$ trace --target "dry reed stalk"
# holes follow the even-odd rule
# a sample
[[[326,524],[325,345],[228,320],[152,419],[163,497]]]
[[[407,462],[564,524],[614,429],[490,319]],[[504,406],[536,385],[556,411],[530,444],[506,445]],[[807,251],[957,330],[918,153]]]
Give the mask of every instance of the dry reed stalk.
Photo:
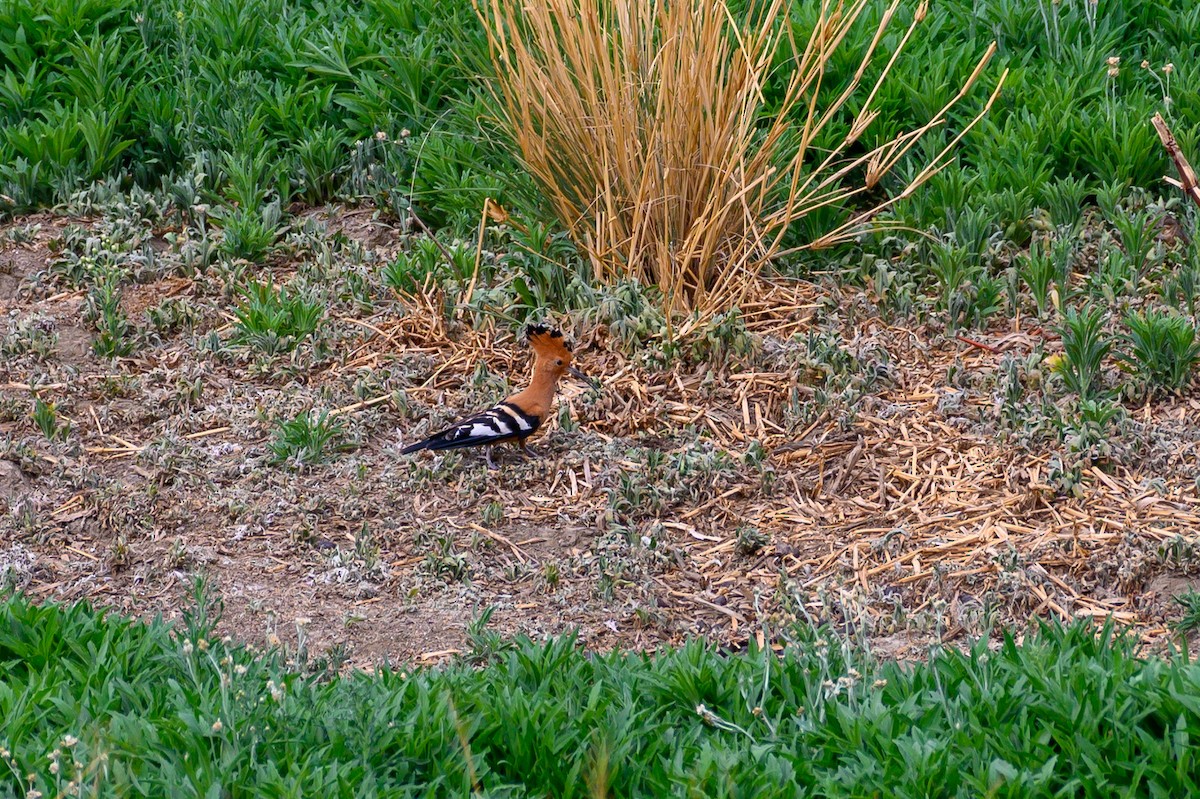
[[[1152,122],[1164,146],[1176,167],[1180,176],[1179,180],[1165,178],[1166,182],[1179,188],[1194,202],[1200,205],[1200,183],[1194,170],[1184,155],[1175,138],[1160,113],[1155,113]]]
[[[929,122],[859,156],[847,152],[879,115],[870,105],[900,52],[929,10],[923,1],[839,146],[819,153],[814,142],[858,89],[897,10],[899,0],[887,7],[850,83],[832,100],[821,91],[826,65],[866,9],[869,0],[822,0],[819,21],[802,51],[792,39],[785,0],[760,0],[739,20],[722,0],[476,0],[476,9],[485,25],[496,78],[493,87],[503,123],[560,221],[590,258],[597,280],[631,277],[660,287],[670,312],[719,312],[745,301],[765,263],[790,252],[781,245],[791,224],[825,205],[846,203],[871,190],[928,131],[945,123],[948,113],[969,91],[996,50],[991,45],[957,95]],[[949,151],[991,106],[1000,84],[983,109],[897,197],[858,213],[849,222],[802,246],[824,248],[855,235],[884,207],[909,194],[944,166]],[[790,46],[792,73],[779,103],[769,105],[762,94],[781,46]]]

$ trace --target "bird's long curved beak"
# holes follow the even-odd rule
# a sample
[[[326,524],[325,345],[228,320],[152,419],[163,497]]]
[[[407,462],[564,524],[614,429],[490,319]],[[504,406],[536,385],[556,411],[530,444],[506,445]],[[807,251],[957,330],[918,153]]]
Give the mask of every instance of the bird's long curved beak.
[[[597,390],[600,390],[602,387],[599,381],[588,376],[575,367],[572,366],[568,367],[568,372],[577,378],[585,382]]]

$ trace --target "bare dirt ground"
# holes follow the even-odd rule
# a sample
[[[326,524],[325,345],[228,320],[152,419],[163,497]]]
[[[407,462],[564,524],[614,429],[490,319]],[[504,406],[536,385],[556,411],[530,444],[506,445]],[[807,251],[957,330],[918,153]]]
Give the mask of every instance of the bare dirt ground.
[[[499,473],[488,473],[479,453],[401,456],[398,449],[461,413],[485,407],[525,378],[528,355],[503,325],[475,328],[382,289],[376,273],[400,245],[398,232],[360,211],[310,213],[306,242],[242,273],[329,290],[322,342],[269,358],[233,341],[234,273],[175,269],[169,228],[148,224],[125,229],[100,219],[23,218],[0,229],[0,582],[46,600],[88,599],[126,613],[179,615],[199,574],[225,606],[220,630],[252,640],[294,643],[301,628],[309,649],[337,651],[357,666],[388,658],[432,663],[469,648],[468,626],[492,606],[491,630],[540,636],[576,629],[587,646],[649,648],[699,634],[735,647],[806,617],[863,634],[886,655],[914,655],[927,641],[978,633],[991,622],[1019,625],[1030,618],[1111,617],[1149,639],[1162,638],[1181,611],[1173,597],[1197,587],[1199,398],[1194,395],[1130,407],[1106,459],[1077,462],[1040,438],[1037,401],[1004,399],[1009,388],[1036,397],[1058,337],[1028,320],[1002,320],[987,331],[952,337],[936,326],[884,322],[868,295],[807,284],[768,316],[772,301],[746,311],[753,331],[745,352],[676,357],[665,367],[644,355],[624,355],[607,321],[578,317],[564,320],[577,343],[577,364],[604,382],[602,393],[564,384],[559,415],[535,444],[535,461],[504,452]],[[113,251],[155,268],[134,268],[120,298],[138,346],[115,360],[94,354],[97,323],[85,321],[90,289],[64,281],[61,263],[89,236],[125,241]],[[325,463],[272,463],[270,446],[279,422],[308,409],[331,412],[343,428]],[[331,287],[325,253],[352,255],[360,289]],[[50,438],[34,419],[37,400],[52,408],[57,432]]]

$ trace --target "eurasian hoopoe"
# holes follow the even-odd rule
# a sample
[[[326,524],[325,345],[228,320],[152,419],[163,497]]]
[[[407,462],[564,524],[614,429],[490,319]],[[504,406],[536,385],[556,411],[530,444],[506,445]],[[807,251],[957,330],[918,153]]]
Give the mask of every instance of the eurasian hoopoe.
[[[568,372],[594,386],[596,382],[571,365],[572,354],[560,331],[552,331],[543,326],[529,326],[527,330],[527,337],[535,355],[532,379],[529,386],[488,410],[468,418],[419,442],[402,449],[402,454],[425,450],[440,450],[479,446],[487,446],[486,459],[489,469],[495,469],[490,448],[496,444],[515,442],[527,456],[533,455],[526,443],[538,430],[552,407],[558,380]]]

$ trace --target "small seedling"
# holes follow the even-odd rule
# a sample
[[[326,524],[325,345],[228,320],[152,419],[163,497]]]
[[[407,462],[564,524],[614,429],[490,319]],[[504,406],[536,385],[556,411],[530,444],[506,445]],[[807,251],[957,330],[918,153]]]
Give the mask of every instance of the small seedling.
[[[382,268],[381,276],[385,285],[399,292],[410,294],[416,293],[425,286],[430,277],[436,278],[439,273],[438,252],[434,251],[431,258],[426,256],[426,251],[418,248],[413,254],[400,252]]]
[[[494,501],[484,506],[481,515],[482,523],[485,527],[490,528],[498,526],[504,520],[504,507],[502,503]]]
[[[1193,323],[1178,313],[1151,309],[1144,312],[1131,312],[1124,319],[1128,332],[1122,337],[1129,350],[1117,354],[1117,358],[1145,384],[1153,390],[1180,391],[1190,383],[1200,360],[1200,343],[1197,339],[1197,329]]]
[[[488,663],[501,653],[513,649],[514,645],[511,641],[507,641],[498,631],[488,629],[488,625],[495,610],[495,606],[490,606],[467,624],[466,639],[470,649],[467,660],[474,665],[482,665]]]
[[[737,529],[735,547],[739,555],[748,556],[758,553],[770,540],[769,536],[753,525],[740,525]]]
[[[542,577],[547,587],[552,591],[557,588],[561,580],[561,575],[560,570],[557,564],[551,561],[547,561],[542,568]]]
[[[1095,192],[1097,204],[1100,208],[1105,218],[1113,223],[1119,214],[1121,202],[1128,184],[1120,180],[1114,180],[1097,187]]]
[[[1200,307],[1200,264],[1192,262],[1183,266],[1177,273],[1166,280],[1163,286],[1163,296],[1178,309],[1186,311],[1194,320],[1197,316],[1197,312]]]
[[[46,361],[52,356],[58,339],[51,326],[44,320],[36,317],[24,320],[17,324],[14,330],[0,339],[0,357],[10,358],[26,354],[30,354],[40,361]]]
[[[39,429],[48,440],[60,439],[65,440],[71,431],[69,423],[60,424],[56,404],[44,402],[39,396],[35,401],[32,416],[35,423]]]
[[[224,234],[221,244],[221,250],[234,258],[238,258],[253,262],[260,262],[270,251],[276,242],[280,217],[277,202],[261,209],[250,207],[236,207],[226,213],[223,220]]]
[[[1089,305],[1079,310],[1067,308],[1063,324],[1059,328],[1064,350],[1062,359],[1055,364],[1054,370],[1062,379],[1067,389],[1076,394],[1083,400],[1094,399],[1098,395],[1104,360],[1112,348],[1112,339],[1103,331],[1104,313],[1100,308]]]
[[[955,296],[961,292],[969,282],[973,281],[981,270],[970,252],[966,247],[943,245],[934,250],[932,262],[930,268],[938,283],[939,291],[939,306],[944,310],[949,309]]]
[[[1200,592],[1189,590],[1174,597],[1174,601],[1183,608],[1183,617],[1173,625],[1178,633],[1185,634],[1200,629]]]
[[[290,461],[305,465],[320,463],[328,459],[343,435],[343,428],[340,419],[330,419],[326,411],[317,416],[310,412],[304,412],[290,420],[278,422],[273,440],[269,445],[272,455],[271,463],[278,465]]]
[[[1057,272],[1054,261],[1045,243],[1041,241],[1034,241],[1027,254],[1022,254],[1018,259],[1020,266],[1019,272],[1021,279],[1029,289],[1037,310],[1038,318],[1045,319],[1050,309],[1051,291]]]
[[[318,329],[324,313],[322,303],[298,293],[289,293],[286,287],[276,290],[272,282],[255,284],[242,290],[242,303],[234,310],[237,332],[234,339],[236,343],[248,344],[270,355],[289,351]]]
[[[84,316],[95,324],[98,331],[97,337],[93,342],[93,350],[98,356],[113,358],[127,356],[134,350],[134,342],[131,335],[133,329],[120,305],[119,277],[114,272],[105,276],[94,285],[87,298]]]
[[[470,566],[465,556],[457,550],[451,537],[447,536],[440,536],[434,540],[432,549],[425,556],[424,567],[427,572],[449,582],[460,582],[468,579],[470,572]]]
[[[1052,223],[1060,232],[1064,238],[1076,236],[1082,225],[1084,203],[1089,191],[1087,180],[1069,177],[1046,184],[1043,189],[1044,202]]]
[[[1156,237],[1158,220],[1144,212],[1120,212],[1112,221],[1118,232],[1121,245],[1135,275],[1140,278],[1151,264],[1161,259],[1163,247]]]

